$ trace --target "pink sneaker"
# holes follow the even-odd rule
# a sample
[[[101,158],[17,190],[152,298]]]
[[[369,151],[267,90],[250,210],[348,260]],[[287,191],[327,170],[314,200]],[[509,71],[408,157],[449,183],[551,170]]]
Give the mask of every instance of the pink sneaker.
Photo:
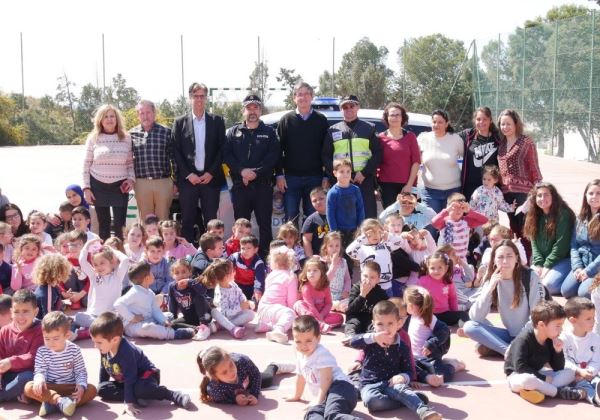
[[[260,322],[259,322],[256,327],[255,330],[256,333],[262,333],[267,332],[271,330],[270,326],[264,323]]]
[[[234,327],[230,332],[230,333],[234,338],[239,339],[243,338],[245,334],[245,328],[243,327]]]

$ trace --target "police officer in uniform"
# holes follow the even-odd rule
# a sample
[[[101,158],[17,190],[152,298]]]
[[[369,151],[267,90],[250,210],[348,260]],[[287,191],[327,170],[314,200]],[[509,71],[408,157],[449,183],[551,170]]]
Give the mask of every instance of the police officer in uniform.
[[[273,183],[274,168],[278,164],[280,157],[280,144],[274,129],[264,124],[260,119],[262,111],[262,101],[258,96],[253,94],[247,96],[243,101],[243,111],[244,121],[235,125],[228,130],[223,151],[224,161],[229,167],[233,186],[231,190],[234,215],[234,219],[243,218],[250,219],[253,211],[259,228],[259,242],[260,252],[263,257],[267,255],[272,235],[271,219],[272,215]]]
[[[330,127],[322,149],[322,162],[329,176],[333,176],[333,160],[347,158],[351,160],[353,165],[352,180],[361,190],[364,204],[366,218],[377,218],[377,210],[375,196],[376,180],[375,175],[382,158],[382,150],[373,124],[359,119],[357,115],[360,107],[358,98],[354,95],[348,95],[343,97],[340,104],[344,120]]]

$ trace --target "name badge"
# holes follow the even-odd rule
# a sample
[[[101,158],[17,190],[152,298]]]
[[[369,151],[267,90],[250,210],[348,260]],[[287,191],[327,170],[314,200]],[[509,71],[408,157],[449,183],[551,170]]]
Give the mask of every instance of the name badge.
[[[343,137],[343,133],[339,131],[337,131],[332,133],[332,138],[334,141],[341,140]]]

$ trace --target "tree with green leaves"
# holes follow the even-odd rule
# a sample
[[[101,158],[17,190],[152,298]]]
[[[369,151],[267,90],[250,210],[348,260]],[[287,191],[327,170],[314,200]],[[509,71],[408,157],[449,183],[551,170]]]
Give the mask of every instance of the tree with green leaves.
[[[88,83],[82,87],[78,100],[78,104],[75,115],[76,115],[76,132],[80,134],[89,132],[92,128],[92,119],[97,109],[102,103],[102,90],[90,83]]]
[[[293,90],[295,85],[303,78],[298,74],[297,76],[295,73],[295,69],[289,69],[281,67],[279,73],[279,74],[276,78],[277,81],[283,84],[283,86],[287,87],[289,90],[288,94],[284,100],[284,102],[286,109],[291,109],[295,107]]]
[[[268,65],[267,61],[263,60],[259,63],[255,61],[255,66],[252,72],[249,77],[250,82],[248,88],[249,91],[257,94],[261,98],[263,102],[267,101],[269,94],[267,93],[269,72]]]
[[[73,91],[74,86],[75,88],[75,83],[69,80],[67,73],[64,71],[62,76],[58,78],[57,92],[55,98],[56,102],[67,109],[71,118],[72,126],[74,132],[76,128],[75,109],[77,98]]]
[[[18,104],[22,103],[21,101],[17,102],[14,97],[10,97],[0,92],[0,146],[25,144],[26,129],[24,125],[15,121],[15,115],[19,114]],[[18,100],[22,100],[22,96],[20,94],[18,99]]]
[[[468,125],[473,107],[471,97],[471,74],[469,63],[466,59],[466,50],[462,41],[454,40],[440,34],[436,34],[408,40],[398,51],[398,58],[401,65],[401,78],[397,81],[399,88],[394,95],[397,100],[404,96],[404,103],[410,111],[428,114],[437,108],[446,109],[453,123],[463,126]],[[399,89],[405,89],[403,94]]]
[[[334,86],[333,74],[326,70],[319,76],[319,82],[317,92],[317,96],[332,96],[332,97],[336,96],[336,92],[339,90]]]
[[[123,111],[135,107],[138,102],[139,102],[140,98],[136,89],[128,86],[126,80],[119,72],[112,80],[111,86],[107,88],[106,97],[106,102],[113,104]]]
[[[393,76],[393,72],[385,64],[387,59],[388,51],[384,46],[378,47],[365,37],[358,41],[348,53],[344,54],[340,67],[336,76],[337,90],[341,95],[354,94],[358,96],[362,107],[367,108],[382,108],[386,103],[389,98],[390,90],[390,81]]]

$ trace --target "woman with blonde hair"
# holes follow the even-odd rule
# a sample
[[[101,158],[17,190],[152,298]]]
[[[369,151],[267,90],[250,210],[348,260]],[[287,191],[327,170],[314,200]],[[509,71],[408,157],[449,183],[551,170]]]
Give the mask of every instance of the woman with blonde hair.
[[[94,128],[87,138],[83,172],[84,197],[87,202],[95,205],[99,224],[99,235],[104,240],[110,237],[111,231],[111,207],[113,215],[113,225],[115,236],[122,239],[126,218],[128,194],[132,189],[135,181],[132,146],[131,138],[126,131],[123,118],[119,110],[113,105],[107,104],[99,107],[93,119]]]

